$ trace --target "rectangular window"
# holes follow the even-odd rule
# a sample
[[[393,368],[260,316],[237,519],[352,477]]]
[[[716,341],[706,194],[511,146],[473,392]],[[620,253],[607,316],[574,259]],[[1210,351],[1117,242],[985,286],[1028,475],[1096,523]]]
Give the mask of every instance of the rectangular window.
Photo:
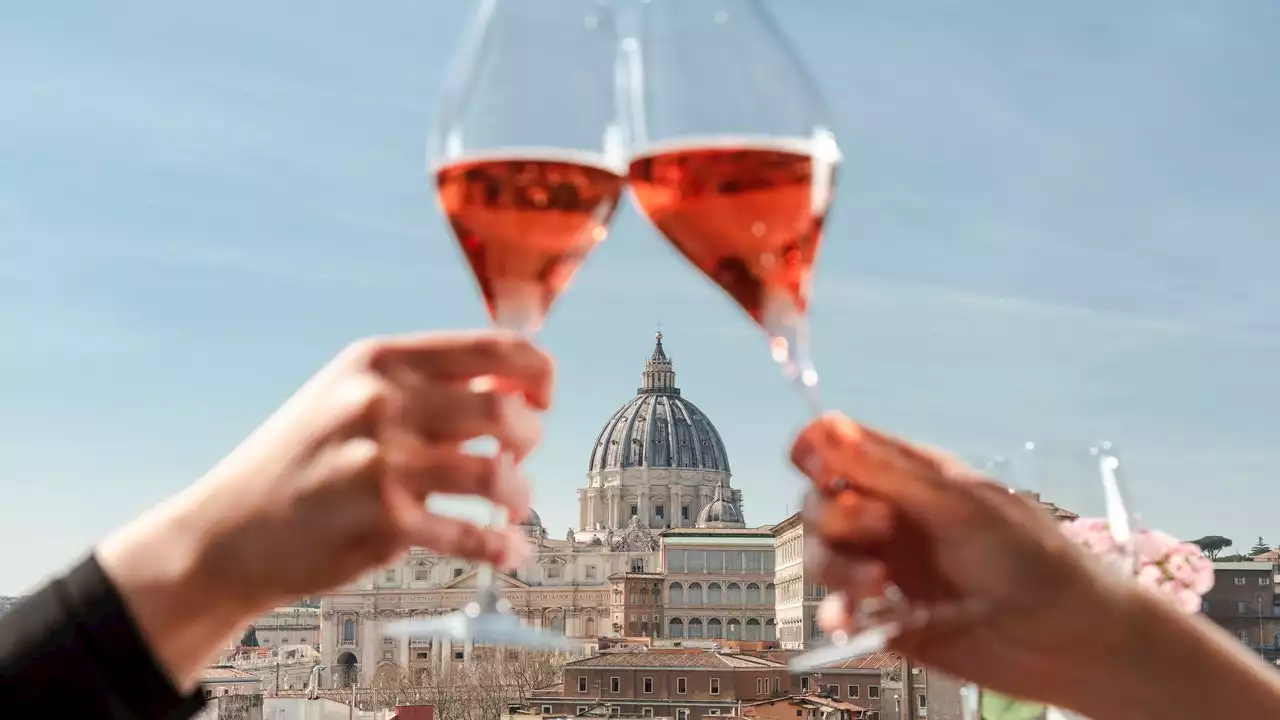
[[[414,570],[414,582],[426,582],[431,580],[430,576],[431,574],[430,569],[424,568],[418,568]]]
[[[552,705],[541,705],[541,713],[544,715],[548,715],[552,714],[553,710]]]
[[[1234,584],[1238,585],[1242,585],[1246,584],[1246,578],[1241,576],[1237,576],[1233,578]]]
[[[717,716],[721,714],[719,709],[715,708],[713,708],[708,710],[708,715],[711,716]]]
[[[927,709],[927,696],[924,694],[920,694],[918,697],[918,707],[921,709]]]
[[[676,678],[676,690],[677,694],[686,694],[687,690],[687,679],[683,677]]]
[[[801,678],[801,688],[802,692],[808,692],[810,688],[810,678],[806,676]]]
[[[653,708],[649,707],[643,707],[641,713],[642,717],[653,717]]]
[[[1265,586],[1271,584],[1270,578],[1266,577],[1259,577],[1257,581],[1259,585]]]
[[[720,692],[720,679],[714,677],[710,679],[710,685],[709,690],[711,695],[718,695]]]
[[[387,569],[384,574],[384,578],[386,582],[394,582],[395,580],[396,574],[394,569]]]
[[[644,563],[644,558],[632,558],[630,566],[633,573],[641,573],[645,572]]]
[[[609,712],[610,716],[615,717],[620,716],[620,706],[609,706]]]
[[[826,691],[827,695],[834,699],[839,699],[839,686],[835,684],[831,684],[827,686]]]
[[[869,685],[868,688],[868,699],[880,699],[880,686],[876,685]]]
[[[653,677],[643,677],[643,693],[653,693]]]
[[[559,579],[562,575],[562,568],[556,565],[548,565],[546,568],[546,575],[548,579]]]
[[[665,519],[665,506],[660,504],[654,506],[654,512],[655,518],[661,520]],[[652,711],[650,708],[650,714]]]
[[[860,690],[859,686],[855,685],[849,685],[847,688],[847,699],[855,699],[859,698],[860,694]]]
[[[585,714],[587,710],[587,706],[577,706],[575,712],[576,715],[581,716]]]
[[[454,579],[460,578],[463,573],[463,569],[459,568],[454,568],[452,575]]]
[[[585,569],[585,575],[586,579],[592,580],[597,579],[597,570],[595,565],[587,565]]]
[[[638,504],[629,504],[629,516],[634,518],[639,516],[638,508]]]
[[[458,650],[453,652],[453,659],[456,661],[460,661],[465,659],[465,650]]]
[[[666,551],[666,569],[668,573],[681,573],[685,572],[685,551],[680,549],[670,549]]]
[[[588,688],[588,681],[587,677],[583,676],[579,676],[577,684],[578,692],[582,693],[587,692]]]
[[[620,677],[610,677],[610,692],[616,693],[620,692]]]
[[[687,505],[682,505],[681,510],[681,519],[684,521],[689,521],[691,518],[691,506]]]
[[[676,712],[676,720],[689,720],[690,711],[686,708],[679,708]]]

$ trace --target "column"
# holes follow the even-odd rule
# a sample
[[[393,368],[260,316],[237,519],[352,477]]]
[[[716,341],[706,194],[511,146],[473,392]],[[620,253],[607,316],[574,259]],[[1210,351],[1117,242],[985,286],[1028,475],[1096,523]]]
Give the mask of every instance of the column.
[[[638,500],[638,511],[643,524],[646,526],[650,525],[651,515],[649,504],[649,497],[648,490],[640,490]]]
[[[412,641],[412,637],[405,637],[400,639],[399,655],[399,659],[398,663],[401,669],[407,669],[412,655],[411,645]]]
[[[670,523],[673,528],[681,527],[681,501],[680,486],[677,485],[669,487],[669,495],[670,499],[669,508],[669,513]]]

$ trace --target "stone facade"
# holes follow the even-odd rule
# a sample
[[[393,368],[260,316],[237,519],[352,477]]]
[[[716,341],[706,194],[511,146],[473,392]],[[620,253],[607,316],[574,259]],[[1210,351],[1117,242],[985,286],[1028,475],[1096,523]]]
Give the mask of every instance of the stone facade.
[[[821,641],[824,636],[816,622],[817,608],[826,594],[826,588],[806,575],[804,564],[804,532],[799,513],[795,513],[773,527],[773,540],[777,565],[776,572],[775,614],[778,627],[778,640],[783,649],[795,650],[808,648]]]
[[[663,636],[764,640],[776,638],[774,614],[774,541],[771,527],[748,529],[742,521],[740,492],[730,487],[729,460],[722,440],[707,416],[681,395],[659,334],[636,396],[609,418],[594,445],[584,488],[578,491],[580,526],[555,539],[532,510],[521,525],[535,551],[526,565],[498,577],[505,598],[525,624],[561,632],[572,640],[577,654],[595,654],[600,637]],[[458,611],[474,599],[477,572],[468,563],[416,549],[396,563],[367,573],[348,586],[320,597],[318,640],[326,670],[321,684],[328,688],[369,683],[379,672],[428,670],[447,672],[453,663],[466,662],[477,648],[438,637],[404,638],[382,632],[387,622],[414,617],[429,617]]]

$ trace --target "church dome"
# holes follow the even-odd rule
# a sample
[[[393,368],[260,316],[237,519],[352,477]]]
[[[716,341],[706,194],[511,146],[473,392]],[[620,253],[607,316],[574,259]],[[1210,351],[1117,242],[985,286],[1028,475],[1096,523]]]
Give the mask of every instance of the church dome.
[[[638,394],[616,411],[600,431],[590,458],[589,472],[628,468],[670,468],[730,471],[727,452],[718,432],[708,417],[695,405],[683,397],[675,383],[675,374],[672,362],[666,355],[659,331],[652,356],[646,361]]]
[[[745,527],[745,523],[741,512],[737,505],[730,499],[723,486],[716,486],[714,498],[700,512],[696,521],[696,527],[702,528]]]
[[[526,516],[516,524],[522,527],[542,527],[542,522],[540,516],[533,508],[528,508]]]

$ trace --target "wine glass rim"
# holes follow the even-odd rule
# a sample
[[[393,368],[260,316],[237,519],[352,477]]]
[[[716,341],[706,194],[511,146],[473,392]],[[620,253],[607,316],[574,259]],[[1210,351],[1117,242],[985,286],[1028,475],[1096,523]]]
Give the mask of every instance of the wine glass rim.
[[[538,146],[534,145],[512,146],[472,149],[461,151],[447,151],[429,158],[428,163],[429,170],[434,173],[446,168],[468,163],[501,160],[527,161],[561,161],[598,168],[612,173],[626,175],[626,164],[615,159],[603,150],[591,150],[552,146]]]

